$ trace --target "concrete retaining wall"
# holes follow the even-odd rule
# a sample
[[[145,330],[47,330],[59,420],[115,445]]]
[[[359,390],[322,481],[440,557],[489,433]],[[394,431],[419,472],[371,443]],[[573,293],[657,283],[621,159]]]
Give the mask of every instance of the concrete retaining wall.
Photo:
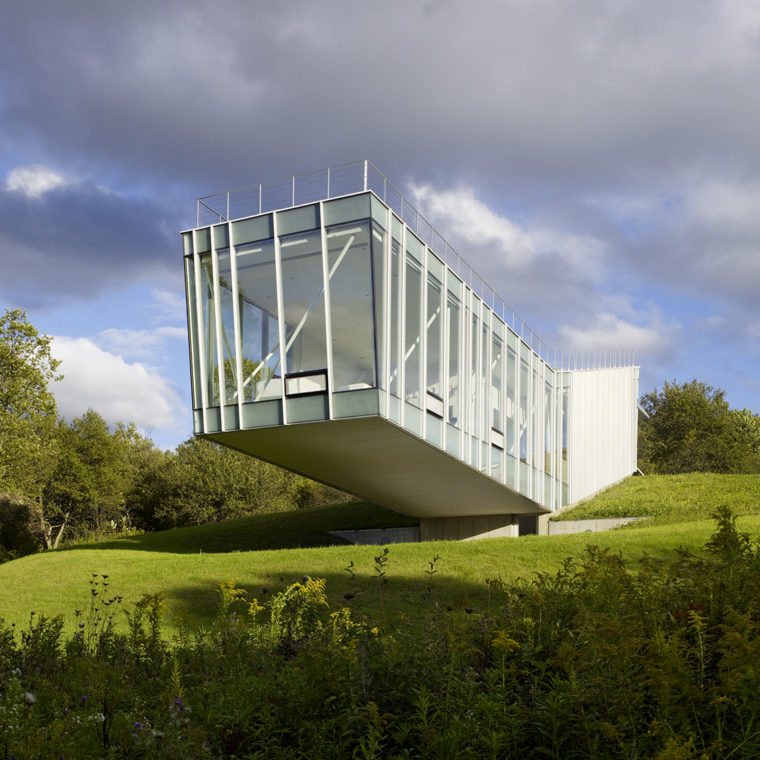
[[[592,519],[582,520],[548,521],[548,535],[554,535],[573,534],[587,532],[598,532],[607,531],[627,524],[631,522],[650,519],[649,517],[625,517],[621,518]]]
[[[384,545],[394,543],[408,543],[419,542],[420,538],[420,531],[419,527],[406,527],[402,528],[349,530],[327,531],[332,535],[342,538],[353,544],[362,545]]]

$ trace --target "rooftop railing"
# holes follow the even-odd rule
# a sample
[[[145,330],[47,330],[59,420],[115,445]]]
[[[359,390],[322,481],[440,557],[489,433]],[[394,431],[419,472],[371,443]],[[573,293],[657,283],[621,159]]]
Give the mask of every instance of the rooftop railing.
[[[202,226],[288,208],[371,190],[405,222],[410,229],[489,307],[535,352],[556,369],[578,370],[633,366],[633,351],[590,349],[550,348],[457,252],[390,181],[367,159],[198,198],[197,202],[196,227]]]

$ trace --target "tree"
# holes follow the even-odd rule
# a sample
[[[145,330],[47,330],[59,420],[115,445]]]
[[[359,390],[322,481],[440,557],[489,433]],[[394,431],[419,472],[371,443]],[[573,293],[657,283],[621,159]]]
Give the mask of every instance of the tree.
[[[55,401],[48,384],[62,379],[56,372],[60,362],[52,358],[50,347],[51,338],[41,334],[28,322],[24,309],[7,310],[0,318],[0,490],[30,498],[39,498],[40,490],[55,459],[55,445],[52,434],[58,416]]]
[[[56,429],[59,451],[55,469],[44,490],[43,499],[50,513],[57,515],[61,531],[68,525],[81,536],[91,533],[102,534],[112,522],[118,524],[122,517],[126,494],[130,486],[130,471],[118,435],[112,434],[103,418],[95,411],[89,410],[69,424],[61,420]],[[55,548],[56,542],[47,548]]]
[[[261,512],[282,511],[349,499],[345,494],[205,439],[193,437],[177,447],[177,452],[165,461],[152,493],[155,506],[153,527],[160,528],[214,522]]]
[[[696,380],[686,383],[666,382],[661,390],[656,390],[641,397],[641,407],[650,415],[639,427],[639,465],[642,471],[667,474],[698,471],[719,472],[760,472],[760,419],[747,410],[731,410],[723,391]]]
[[[160,511],[162,502],[167,498],[167,484],[170,478],[168,474],[177,456],[173,452],[163,451],[155,446],[150,439],[140,434],[134,424],[117,423],[113,436],[121,450],[121,456],[125,466],[126,482],[122,520],[122,527],[149,530],[156,528],[156,513]]]

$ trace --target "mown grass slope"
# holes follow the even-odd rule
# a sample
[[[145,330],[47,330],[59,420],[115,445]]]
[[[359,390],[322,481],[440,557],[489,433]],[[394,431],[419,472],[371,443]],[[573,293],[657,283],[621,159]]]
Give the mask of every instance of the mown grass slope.
[[[694,520],[709,519],[719,506],[728,505],[737,515],[748,514],[760,514],[760,475],[729,475],[710,473],[692,473],[677,475],[653,475],[642,477],[631,477],[597,495],[562,513],[555,518],[559,520],[624,517],[629,516],[652,516],[651,524],[661,525]]]
[[[709,516],[719,504],[729,504],[740,516],[738,529],[760,536],[760,476],[691,476],[632,478],[584,505],[585,516],[593,515],[594,504],[599,504],[596,516],[628,515],[638,502],[642,514],[652,514],[656,506],[656,520],[610,533],[511,539],[392,545],[388,550],[384,579],[378,582],[380,547],[328,545],[335,542],[325,530],[353,527],[387,527],[415,522],[369,505],[338,505],[300,512],[266,514],[228,522],[81,545],[53,553],[33,555],[0,566],[0,618],[25,626],[30,614],[63,615],[68,629],[75,625],[74,611],[89,606],[91,574],[108,575],[108,593],[123,597],[125,607],[148,594],[164,593],[167,602],[166,629],[208,624],[218,610],[218,585],[230,580],[261,602],[305,575],[326,579],[331,606],[351,605],[358,615],[365,611],[414,614],[420,600],[430,586],[442,604],[483,611],[489,603],[488,578],[514,579],[557,569],[565,557],[580,554],[589,543],[621,552],[630,563],[646,555],[665,557],[678,547],[699,551],[715,528]],[[567,514],[575,518],[581,506]]]

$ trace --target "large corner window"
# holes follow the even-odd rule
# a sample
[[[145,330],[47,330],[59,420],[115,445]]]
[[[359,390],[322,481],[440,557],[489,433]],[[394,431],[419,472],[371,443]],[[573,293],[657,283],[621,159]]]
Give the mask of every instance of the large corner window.
[[[283,302],[283,320],[285,328],[285,368],[288,375],[305,373],[317,370],[325,370],[327,366],[326,353],[325,306],[322,259],[321,233],[317,230],[281,237],[280,243]]]
[[[271,239],[237,246],[236,256],[240,318],[240,349],[242,360],[242,400],[249,402],[281,397],[282,388],[276,278],[274,244]]]
[[[377,387],[377,369],[374,322],[373,263],[371,235],[378,235],[378,231],[371,232],[368,220],[335,227],[331,227],[326,230],[332,340],[333,389],[339,392]]]

